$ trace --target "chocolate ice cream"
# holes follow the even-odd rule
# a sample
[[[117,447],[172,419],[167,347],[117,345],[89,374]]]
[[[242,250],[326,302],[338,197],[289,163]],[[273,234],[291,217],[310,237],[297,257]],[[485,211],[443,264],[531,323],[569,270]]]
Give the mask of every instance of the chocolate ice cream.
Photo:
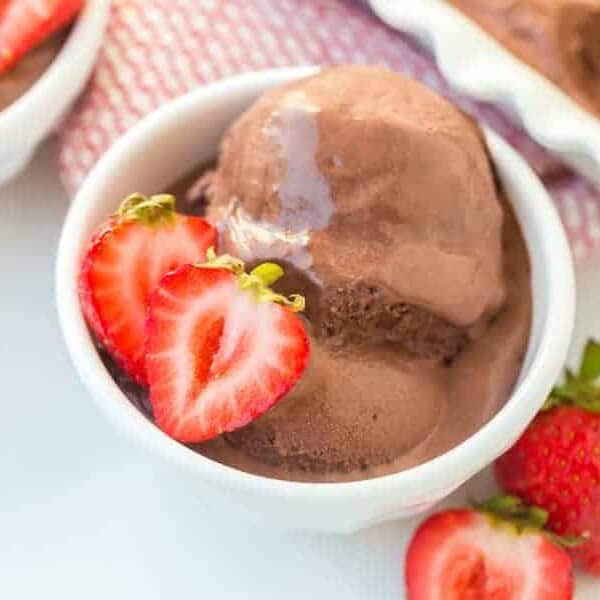
[[[315,481],[352,480],[395,472],[427,460],[451,448],[475,432],[502,407],[518,375],[529,335],[531,306],[528,256],[517,224],[495,181],[481,132],[470,118],[422,85],[380,68],[344,67],[326,70],[315,76],[265,94],[227,131],[216,170],[205,172],[195,184],[185,183],[187,201],[199,201],[221,231],[222,250],[250,262],[277,260],[287,269],[280,291],[301,291],[307,298],[306,322],[313,348],[310,366],[293,391],[269,412],[246,427],[195,447],[203,455],[240,469],[276,478]]]
[[[338,67],[267,93],[234,123],[224,138],[217,166],[201,169],[200,179],[186,178],[166,191],[180,195],[194,211],[202,211],[221,229],[220,250],[241,257],[250,266],[265,260],[281,263],[287,274],[277,285],[280,293],[301,292],[306,298],[305,325],[313,346],[309,366],[292,391],[273,408],[247,426],[191,447],[208,458],[249,472],[279,479],[332,482],[354,480],[397,472],[433,458],[460,443],[484,425],[504,404],[519,374],[531,326],[530,270],[526,248],[517,222],[494,177],[482,134],[474,122],[457,108],[418,83],[378,68]],[[104,360],[132,402],[152,419],[147,392],[126,378],[109,358]]]
[[[0,75],[0,111],[8,107],[29,90],[51,64],[59,52],[67,35],[63,32],[54,36],[22,58],[16,66],[6,73]]]
[[[534,67],[596,116],[600,116],[600,0],[448,0],[454,5],[479,24],[522,60]]]
[[[497,200],[492,173],[479,129],[468,117],[422,85],[382,69],[347,67],[327,70],[320,75],[266,94],[233,125],[223,142],[218,166],[210,188],[209,217],[224,226],[224,249],[248,261],[275,258],[288,260],[322,285],[346,284],[359,278],[385,286],[404,301],[425,308],[456,325],[469,326],[500,308],[504,295],[501,243],[502,210]]]

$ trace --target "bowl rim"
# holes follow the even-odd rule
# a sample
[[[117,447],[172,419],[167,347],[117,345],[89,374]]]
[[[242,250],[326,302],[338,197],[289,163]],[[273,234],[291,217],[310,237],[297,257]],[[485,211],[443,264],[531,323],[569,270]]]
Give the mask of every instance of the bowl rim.
[[[29,137],[35,139],[43,136],[54,126],[54,117],[60,115],[66,106],[72,102],[80,91],[79,86],[74,84],[65,90],[65,78],[73,67],[72,62],[77,60],[82,48],[90,48],[94,57],[100,48],[102,38],[108,19],[111,0],[86,0],[84,7],[75,20],[71,31],[57,54],[49,65],[30,88],[9,105],[0,111],[0,132],[16,127],[23,129],[23,120],[33,113],[48,114],[48,118],[36,120],[29,118],[28,127],[33,131]],[[59,99],[54,109],[48,110],[48,97]],[[84,69],[88,74],[93,67],[93,61],[84,61]]]
[[[66,217],[58,246],[55,277],[57,307],[61,329],[71,358],[84,383],[102,409],[125,431],[143,445],[197,477],[237,491],[256,492],[276,497],[306,501],[335,502],[399,491],[418,497],[438,492],[444,495],[487,465],[507,447],[507,432],[520,433],[536,414],[564,364],[574,323],[575,297],[574,270],[569,246],[557,212],[542,184],[523,159],[496,134],[484,128],[492,156],[501,152],[505,165],[515,172],[528,188],[526,205],[537,236],[545,243],[538,253],[540,264],[547,272],[546,309],[537,347],[528,369],[498,413],[466,440],[441,455],[406,470],[369,479],[344,482],[310,482],[279,480],[244,472],[206,458],[167,436],[141,414],[125,396],[104,367],[89,335],[79,305],[77,286],[81,231],[87,224],[87,214],[93,207],[95,199],[94,188],[118,169],[122,156],[128,156],[141,139],[157,131],[176,115],[211,97],[217,99],[262,79],[271,85],[306,76],[315,71],[315,67],[294,67],[256,71],[232,77],[204,86],[168,103],[139,122],[110,149],[89,174],[73,201]],[[530,256],[529,236],[525,235]]]

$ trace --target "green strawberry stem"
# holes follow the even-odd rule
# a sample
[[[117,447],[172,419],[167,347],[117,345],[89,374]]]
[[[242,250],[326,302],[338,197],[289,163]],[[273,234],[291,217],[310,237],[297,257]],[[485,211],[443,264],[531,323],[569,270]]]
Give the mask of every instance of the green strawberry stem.
[[[262,263],[252,270],[250,274],[261,280],[265,286],[271,286],[284,276],[284,270],[280,265],[273,263]]]
[[[586,540],[582,537],[568,536],[559,536],[547,530],[546,525],[548,521],[548,512],[540,507],[527,505],[518,496],[504,495],[497,495],[484,502],[478,503],[472,502],[474,509],[488,516],[494,524],[511,526],[519,534],[529,532],[542,533],[558,545],[569,548],[578,546]]]
[[[486,501],[476,505],[476,508],[485,513],[490,514],[503,520],[509,521],[522,530],[527,528],[539,530],[544,528],[548,519],[548,514],[545,510],[535,506],[528,506],[519,498],[515,496],[505,495],[499,495],[493,497]]]
[[[215,250],[211,247],[207,252],[207,262],[197,266],[202,268],[225,269],[231,271],[237,278],[241,289],[251,293],[257,302],[272,302],[283,305],[293,312],[299,312],[305,310],[305,299],[302,295],[294,294],[287,297],[272,290],[271,286],[284,276],[284,270],[280,265],[268,262],[260,264],[249,273],[245,273],[245,265],[240,259],[226,254],[217,257]]]
[[[143,224],[149,226],[168,223],[173,221],[175,216],[175,198],[171,195],[166,194],[154,195],[149,197],[136,193],[129,196],[123,200],[117,213],[121,220],[129,222],[135,221]]]
[[[579,369],[577,374],[566,368],[564,381],[553,389],[542,410],[549,410],[558,406],[576,406],[591,412],[600,413],[600,386],[599,382],[600,374],[600,343],[590,338],[586,344]]]

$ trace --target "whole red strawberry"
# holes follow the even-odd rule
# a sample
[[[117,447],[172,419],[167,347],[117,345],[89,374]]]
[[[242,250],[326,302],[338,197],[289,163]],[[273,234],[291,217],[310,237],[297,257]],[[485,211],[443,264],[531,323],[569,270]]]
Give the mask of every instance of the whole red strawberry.
[[[591,340],[586,346],[579,373],[567,371],[565,382],[554,390],[546,405],[516,444],[495,463],[496,478],[505,490],[520,496],[527,502],[544,507],[549,513],[548,527],[559,535],[583,536],[583,542],[572,551],[586,570],[600,575],[600,387],[597,382],[600,375],[600,343]]]

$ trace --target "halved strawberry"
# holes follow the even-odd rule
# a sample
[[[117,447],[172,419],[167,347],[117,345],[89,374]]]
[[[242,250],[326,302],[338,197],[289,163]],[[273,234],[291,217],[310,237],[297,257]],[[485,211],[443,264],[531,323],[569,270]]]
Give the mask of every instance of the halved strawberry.
[[[90,327],[98,340],[115,359],[127,374],[143,385],[147,384],[144,349],[148,299],[164,274],[186,263],[205,260],[207,249],[216,245],[217,231],[203,219],[177,214],[174,210],[174,197],[166,195],[154,196],[150,198],[137,194],[126,199],[117,213],[95,232],[83,261],[79,281],[79,295],[83,312]]]
[[[433,515],[419,527],[410,544],[406,557],[405,570],[408,600],[567,600],[573,597],[572,562],[568,554],[555,540],[540,530],[548,516],[540,509],[524,506],[516,497],[495,497],[478,510],[450,510]]]
[[[151,298],[147,334],[147,366],[150,389],[150,399],[157,425],[171,437],[186,443],[198,443],[243,426],[265,412],[287,393],[302,375],[309,359],[309,344],[302,320],[293,312],[304,309],[304,299],[298,296],[288,299],[275,293],[268,287],[283,274],[281,267],[267,262],[246,275],[243,263],[228,256],[217,258],[213,254],[208,264],[202,265],[186,265],[165,276]]]
[[[9,0],[4,9],[0,0],[0,74],[14,66],[19,59],[54,33],[65,26],[73,19],[83,6],[84,0]]]

